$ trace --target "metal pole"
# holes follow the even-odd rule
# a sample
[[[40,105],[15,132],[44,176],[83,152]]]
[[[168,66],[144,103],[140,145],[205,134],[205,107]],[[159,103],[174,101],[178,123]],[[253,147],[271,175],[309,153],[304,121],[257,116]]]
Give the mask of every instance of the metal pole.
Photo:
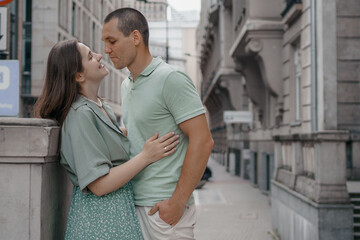
[[[317,22],[316,15],[317,8],[316,4],[316,0],[312,0],[311,2],[310,0],[311,8],[311,128],[312,132],[314,132],[318,131],[318,105],[317,107],[318,101],[318,94],[317,90],[318,86],[317,67],[317,35],[316,20]]]
[[[165,18],[166,28],[166,42],[165,46],[166,50],[166,63],[170,62],[169,61],[169,46],[168,27],[168,16],[167,12],[169,4],[166,2],[146,1],[148,0],[136,0],[138,1],[146,3],[161,4],[165,5],[165,14],[166,20]]]
[[[165,18],[166,22],[166,63],[170,62],[169,61],[169,44],[168,29],[168,14],[167,16],[168,5],[169,4],[165,3],[166,19]]]

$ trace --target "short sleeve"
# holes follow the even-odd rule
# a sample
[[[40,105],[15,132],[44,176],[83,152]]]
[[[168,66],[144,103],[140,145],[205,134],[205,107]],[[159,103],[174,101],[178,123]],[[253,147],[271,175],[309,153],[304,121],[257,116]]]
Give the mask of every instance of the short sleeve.
[[[108,149],[101,135],[96,126],[96,118],[90,109],[80,108],[72,115],[73,118],[68,127],[66,133],[72,145],[72,151],[75,169],[74,168],[81,191],[88,192],[87,185],[102,176],[107,174],[112,166]]]
[[[176,124],[180,124],[180,123],[204,113],[205,111],[200,98],[191,79],[185,74],[177,71],[173,71],[175,72],[170,73],[165,81],[163,91],[162,93],[166,104],[169,110],[174,117]]]

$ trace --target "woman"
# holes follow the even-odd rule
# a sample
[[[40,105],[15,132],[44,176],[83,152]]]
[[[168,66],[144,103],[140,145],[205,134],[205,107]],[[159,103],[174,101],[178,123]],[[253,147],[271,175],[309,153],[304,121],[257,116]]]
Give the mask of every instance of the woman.
[[[75,40],[68,40],[56,44],[49,53],[44,89],[36,104],[35,113],[38,117],[55,119],[61,126],[61,163],[66,169],[74,186],[73,195],[67,224],[66,239],[143,239],[136,215],[131,184],[128,182],[147,165],[173,153],[178,142],[178,137],[171,133],[158,138],[157,133],[147,140],[141,153],[128,161],[128,156],[127,152],[129,145],[128,141],[122,130],[117,126],[114,114],[108,105],[98,97],[99,85],[108,72],[100,60],[102,56],[93,52],[85,45]]]

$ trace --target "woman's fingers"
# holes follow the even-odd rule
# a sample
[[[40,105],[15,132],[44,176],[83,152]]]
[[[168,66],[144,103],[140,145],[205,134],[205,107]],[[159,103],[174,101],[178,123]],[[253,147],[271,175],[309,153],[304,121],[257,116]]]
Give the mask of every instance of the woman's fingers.
[[[166,141],[164,142],[166,143],[164,149],[165,152],[167,152],[173,149],[179,144],[179,140],[177,140],[178,138],[179,137],[175,136],[174,137],[169,139]]]
[[[179,142],[178,137],[179,139],[179,135],[174,135],[174,132],[169,132],[171,133],[166,134],[163,136],[159,138],[158,137],[158,142],[162,144],[160,145],[163,149],[164,152],[168,152],[172,150]]]
[[[169,138],[162,142],[162,144],[165,148],[166,147],[173,143],[177,141],[179,137],[179,135],[174,135],[176,136],[173,136]]]
[[[149,141],[151,141],[149,142],[156,140],[158,138],[159,134],[157,131],[153,136],[146,140]]]
[[[158,138],[158,142],[162,143],[163,142],[172,137],[174,137],[175,133],[174,132],[170,132],[166,134],[165,135]]]
[[[179,143],[179,135],[175,135],[175,133],[174,132],[170,132],[164,135],[165,136],[158,137],[159,134],[157,133],[153,136],[147,140],[148,143],[155,144],[156,148],[161,151],[157,153],[159,153],[163,155],[163,157],[166,156],[170,155],[176,151],[176,147]]]
[[[173,147],[171,150],[164,153],[164,156],[168,156],[172,154],[176,151],[176,147]]]

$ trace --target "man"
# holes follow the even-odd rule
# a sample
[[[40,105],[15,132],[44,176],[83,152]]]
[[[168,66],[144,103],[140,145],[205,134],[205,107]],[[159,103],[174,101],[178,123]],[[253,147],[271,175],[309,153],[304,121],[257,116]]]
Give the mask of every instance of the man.
[[[192,193],[204,171],[213,145],[213,141],[206,121],[205,112],[200,99],[191,80],[187,75],[174,69],[159,58],[153,58],[148,49],[149,33],[147,21],[139,11],[131,8],[123,8],[114,11],[105,18],[102,33],[102,39],[105,43],[105,51],[117,69],[128,68],[130,72],[129,76],[122,84],[121,90],[123,119],[131,145],[129,154],[132,156],[140,152],[147,138],[157,132],[162,135],[172,130],[180,136],[180,142],[175,153],[147,167],[134,178],[134,188],[136,208],[143,234],[145,239],[194,239],[194,227],[196,220],[195,208]]]

